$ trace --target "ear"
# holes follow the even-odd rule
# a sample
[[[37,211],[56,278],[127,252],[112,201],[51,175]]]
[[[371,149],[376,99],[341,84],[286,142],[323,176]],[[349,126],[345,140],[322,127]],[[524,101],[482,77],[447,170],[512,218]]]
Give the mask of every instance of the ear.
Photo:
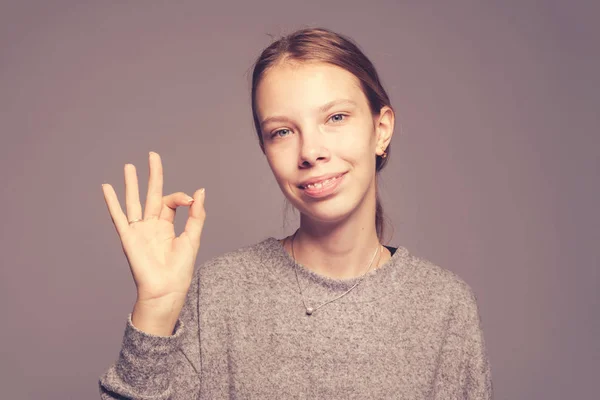
[[[391,140],[393,134],[395,121],[395,116],[394,112],[392,108],[388,106],[385,106],[381,108],[379,116],[375,120],[375,126],[377,139],[376,152],[377,155],[382,155],[387,148]]]

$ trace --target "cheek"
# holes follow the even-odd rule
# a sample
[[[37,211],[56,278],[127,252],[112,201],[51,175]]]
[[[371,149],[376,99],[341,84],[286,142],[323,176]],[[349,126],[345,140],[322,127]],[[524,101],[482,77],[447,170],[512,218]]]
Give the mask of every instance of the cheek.
[[[369,140],[368,134],[363,130],[361,131],[353,132],[344,139],[344,140],[335,145],[339,152],[339,155],[356,164],[364,164],[373,152],[372,149],[374,145],[371,140]]]
[[[289,180],[290,176],[294,173],[294,165],[291,161],[292,159],[289,154],[285,154],[282,152],[276,152],[278,153],[271,154],[267,153],[267,160],[273,174],[278,182],[281,183],[284,181]]]

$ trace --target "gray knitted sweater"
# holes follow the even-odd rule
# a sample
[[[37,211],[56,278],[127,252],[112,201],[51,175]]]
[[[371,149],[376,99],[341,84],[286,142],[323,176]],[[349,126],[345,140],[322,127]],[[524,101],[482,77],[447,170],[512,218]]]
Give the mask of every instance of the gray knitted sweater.
[[[277,239],[270,237],[263,241],[211,259],[197,268],[183,309],[172,336],[164,337],[144,333],[133,326],[129,313],[119,358],[99,379],[101,399],[457,399],[490,399],[492,395],[491,375],[475,296],[470,287],[455,274],[409,253],[401,246],[383,266],[370,272],[360,284],[347,295],[307,315],[300,296],[292,259]],[[341,294],[351,287],[359,278],[339,280],[321,276],[298,264],[298,278],[308,306],[315,307]]]

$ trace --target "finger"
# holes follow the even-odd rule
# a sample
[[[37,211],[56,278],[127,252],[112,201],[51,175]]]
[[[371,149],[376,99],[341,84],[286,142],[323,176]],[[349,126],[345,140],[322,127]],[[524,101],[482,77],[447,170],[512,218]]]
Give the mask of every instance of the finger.
[[[174,223],[174,220],[176,212],[176,208],[179,206],[184,206],[192,204],[193,198],[186,194],[182,192],[177,192],[163,197],[162,206],[159,219]]]
[[[163,195],[162,196],[163,184],[163,171],[161,159],[158,153],[150,152],[149,155],[149,166],[150,170],[149,175],[149,181],[148,192],[146,201],[144,219],[158,219],[161,211]]]
[[[204,189],[200,189],[193,194],[194,201],[189,209],[189,214],[184,231],[181,235],[186,235],[190,241],[193,247],[196,251],[199,249],[201,236],[202,231],[206,217],[206,214],[204,205],[206,193]]]
[[[142,209],[139,197],[139,190],[137,174],[135,166],[132,164],[126,164],[124,168],[126,200],[125,199],[128,222],[142,218]]]
[[[105,200],[109,213],[117,231],[117,232],[121,238],[125,232],[129,228],[129,224],[126,216],[122,210],[116,194],[113,188],[110,184],[103,184],[102,188]]]

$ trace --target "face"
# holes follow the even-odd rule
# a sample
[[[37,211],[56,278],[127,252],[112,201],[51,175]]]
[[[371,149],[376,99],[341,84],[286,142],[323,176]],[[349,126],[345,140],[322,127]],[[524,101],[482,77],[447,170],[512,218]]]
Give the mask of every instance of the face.
[[[377,154],[387,147],[393,130],[393,112],[387,107],[378,116],[373,116],[358,79],[346,70],[333,65],[321,63],[285,63],[277,66],[267,72],[256,91],[256,108],[261,126],[266,157],[277,182],[285,196],[303,215],[318,221],[335,222],[347,217],[362,207],[375,207],[375,163]],[[333,180],[314,187],[306,186],[305,181],[333,175]]]

